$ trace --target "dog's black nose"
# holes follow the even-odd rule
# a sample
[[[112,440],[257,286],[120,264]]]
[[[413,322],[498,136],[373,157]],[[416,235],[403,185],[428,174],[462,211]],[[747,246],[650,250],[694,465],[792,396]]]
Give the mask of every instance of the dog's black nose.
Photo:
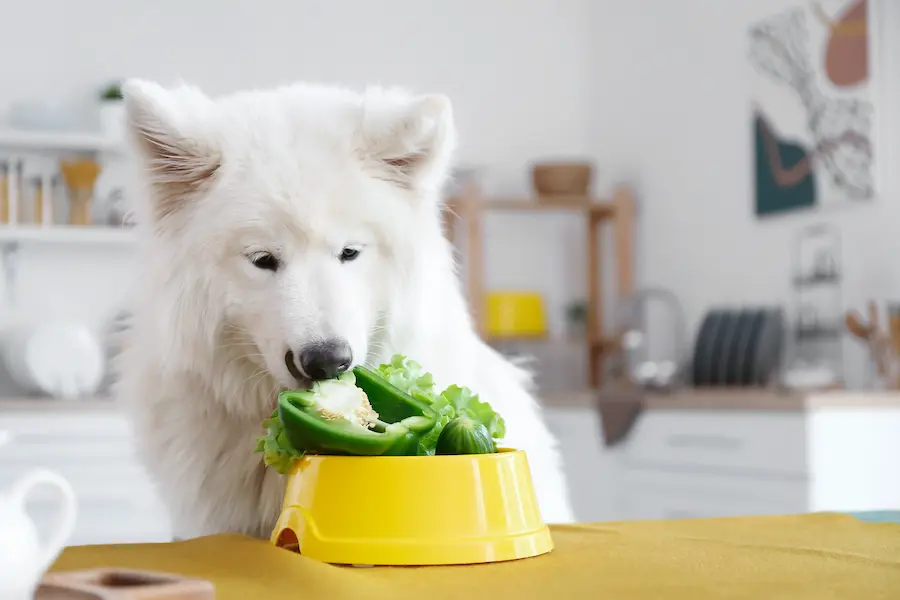
[[[352,352],[350,346],[345,340],[339,339],[329,340],[329,341],[312,344],[303,348],[298,352],[299,364],[301,373],[313,381],[323,380],[335,378],[350,368],[352,361]]]

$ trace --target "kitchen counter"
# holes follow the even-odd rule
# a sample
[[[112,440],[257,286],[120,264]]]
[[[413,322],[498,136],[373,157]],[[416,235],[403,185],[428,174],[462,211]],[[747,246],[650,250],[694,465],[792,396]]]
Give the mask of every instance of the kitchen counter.
[[[38,397],[28,398],[23,397],[19,398],[0,398],[0,414],[9,412],[22,413],[29,413],[37,411],[77,411],[106,412],[120,409],[119,404],[111,398],[88,398],[72,400],[64,400],[52,398]]]
[[[596,391],[587,390],[539,394],[541,405],[546,408],[600,408],[605,405],[640,401],[643,410],[698,410],[801,411],[822,408],[860,408],[864,407],[881,408],[900,407],[900,391],[846,391],[842,390],[809,392],[722,388],[692,389],[688,388],[670,393],[650,392],[633,389],[602,390]]]
[[[51,468],[69,481],[78,500],[77,521],[70,544],[83,544],[167,541],[171,539],[168,516],[159,501],[154,487],[136,456],[130,424],[119,404],[109,399],[91,398],[70,401],[36,397],[32,398],[5,398],[0,401],[0,431],[7,431],[12,435],[13,443],[0,446],[0,492],[36,468]],[[50,491],[36,489],[29,497],[29,510],[43,536],[48,535],[58,513],[58,498]]]

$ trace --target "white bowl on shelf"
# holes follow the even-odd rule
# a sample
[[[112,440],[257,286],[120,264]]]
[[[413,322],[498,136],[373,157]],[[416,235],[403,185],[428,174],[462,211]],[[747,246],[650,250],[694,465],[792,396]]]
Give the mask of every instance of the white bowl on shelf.
[[[3,348],[4,363],[14,383],[26,393],[38,393],[65,399],[77,399],[91,396],[98,388],[105,374],[105,356],[101,345],[89,328],[79,323],[56,321],[18,327],[9,333]]]

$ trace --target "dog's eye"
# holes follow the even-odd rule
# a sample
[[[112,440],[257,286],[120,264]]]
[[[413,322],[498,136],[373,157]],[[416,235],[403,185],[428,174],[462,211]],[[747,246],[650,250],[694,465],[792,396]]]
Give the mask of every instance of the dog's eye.
[[[343,249],[339,257],[341,262],[348,262],[354,260],[359,256],[361,251],[359,248],[353,247],[348,246]]]
[[[251,255],[248,257],[253,265],[258,268],[265,270],[276,271],[279,266],[279,260],[272,254],[266,252],[262,252]]]

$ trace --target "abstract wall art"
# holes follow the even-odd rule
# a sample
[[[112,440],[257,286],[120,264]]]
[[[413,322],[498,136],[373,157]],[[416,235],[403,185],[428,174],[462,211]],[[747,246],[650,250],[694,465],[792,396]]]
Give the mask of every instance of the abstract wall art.
[[[755,212],[759,217],[792,211],[858,204],[872,200],[876,196],[875,92],[871,6],[873,0],[822,0],[803,3],[796,0],[785,10],[752,23],[748,30],[751,83],[754,152]]]

